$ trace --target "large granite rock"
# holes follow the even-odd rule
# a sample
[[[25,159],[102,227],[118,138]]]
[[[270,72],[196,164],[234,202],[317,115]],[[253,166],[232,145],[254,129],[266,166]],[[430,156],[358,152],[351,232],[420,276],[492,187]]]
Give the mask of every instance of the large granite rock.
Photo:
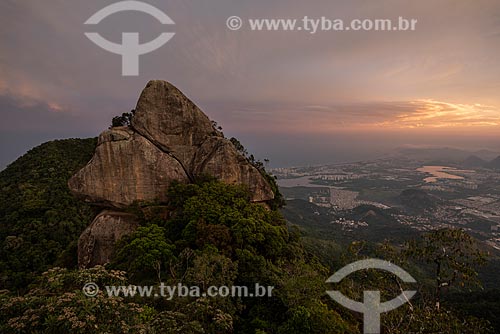
[[[188,182],[188,178],[183,168],[176,159],[162,151],[145,138],[126,127],[118,127],[104,132],[100,135],[95,153],[91,161],[68,181],[69,187],[74,194],[86,201],[108,207],[123,208],[137,201],[165,201],[168,188],[172,181]]]
[[[274,195],[269,185],[257,169],[248,162],[222,134],[214,128],[211,121],[197,106],[175,87],[168,82],[155,80],[149,82],[140,96],[132,122],[133,129],[153,142],[163,150],[171,153],[182,165],[190,178],[203,174],[210,174],[226,183],[247,184],[252,194],[252,201],[259,202],[273,199]]]
[[[99,214],[80,236],[78,242],[78,262],[80,268],[86,268],[98,265],[102,265],[109,262],[113,254],[116,242],[123,237],[132,233],[136,230],[139,225],[136,220],[135,216],[127,213],[111,211],[104,211]]]
[[[252,193],[252,201],[260,202],[275,198],[270,186],[257,169],[248,162],[222,134],[214,128],[209,118],[174,86],[164,81],[150,81],[140,96],[132,122],[131,127],[123,127],[113,128],[102,133],[93,158],[87,165],[69,180],[69,188],[77,196],[89,202],[108,207],[123,208],[137,201],[165,201],[167,190],[172,181],[188,182],[198,175],[203,174],[212,175],[224,182],[247,185]]]
[[[150,81],[141,94],[130,127],[116,127],[102,133],[99,137],[98,145],[90,162],[70,179],[68,183],[70,190],[77,196],[88,202],[107,208],[119,209],[124,208],[135,202],[165,202],[169,186],[175,181],[190,182],[198,175],[209,174],[226,183],[247,185],[251,192],[251,201],[262,203],[273,199],[274,195],[269,184],[257,169],[243,156],[237,151],[233,144],[214,128],[209,118],[190,100],[172,85],[164,81]],[[79,241],[79,266],[87,267],[108,262],[113,251],[113,245],[124,235],[131,233],[138,226],[134,216],[114,211],[103,211],[82,234]],[[168,211],[163,209],[165,216],[168,220]],[[149,211],[143,208],[145,214]]]
[[[168,82],[155,80],[149,82],[139,98],[132,121],[132,125],[133,129],[153,142],[164,150],[172,153],[184,166],[190,163],[198,147],[210,136],[222,136],[213,126],[210,120],[197,106],[175,87]]]
[[[193,175],[210,174],[223,181],[230,184],[244,184],[248,186],[251,193],[251,200],[255,202],[261,202],[273,199],[274,195],[270,186],[257,169],[253,166],[239,153],[231,142],[225,138],[215,137],[211,137],[203,143],[196,153],[192,163],[191,168]]]

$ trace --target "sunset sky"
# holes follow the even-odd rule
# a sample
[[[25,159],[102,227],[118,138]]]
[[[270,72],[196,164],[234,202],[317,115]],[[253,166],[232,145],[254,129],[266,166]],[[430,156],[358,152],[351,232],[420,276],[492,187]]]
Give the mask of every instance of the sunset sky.
[[[227,136],[236,136],[259,157],[271,159],[273,166],[303,165],[373,158],[399,146],[412,145],[427,145],[500,150],[500,2],[496,0],[342,0],[309,1],[277,0],[236,1],[232,0],[148,0],[176,22],[166,30],[177,34],[164,47],[140,58],[140,77],[121,77],[121,57],[102,50],[84,37],[84,32],[95,31],[112,41],[120,42],[122,32],[140,31],[142,42],[151,41],[166,28],[146,14],[129,12],[112,15],[93,28],[82,24],[96,11],[116,1],[36,0],[2,0],[0,8],[0,170],[30,148],[50,139],[95,136],[108,127],[112,117],[134,108],[140,92],[149,79],[163,79],[172,82],[222,126]],[[278,18],[327,17],[332,19],[381,18],[396,19],[400,16],[419,19],[416,31],[396,32],[370,31],[318,32],[314,34],[304,31],[252,31],[247,27],[233,32],[226,27],[226,19],[233,15],[247,18]]]

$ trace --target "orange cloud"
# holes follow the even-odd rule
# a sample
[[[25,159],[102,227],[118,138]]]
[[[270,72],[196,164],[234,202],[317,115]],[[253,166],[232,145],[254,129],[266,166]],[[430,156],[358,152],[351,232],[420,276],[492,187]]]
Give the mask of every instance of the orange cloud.
[[[216,108],[220,115],[224,114],[226,124],[230,124],[231,128],[245,130],[254,129],[260,131],[305,132],[314,133],[338,131],[384,131],[412,129],[432,130],[441,131],[463,129],[474,131],[494,130],[495,134],[500,124],[500,109],[494,106],[479,104],[462,104],[438,101],[433,99],[422,99],[409,101],[383,101],[361,102],[332,105],[286,105],[277,103],[255,105],[245,108],[221,105]]]
[[[409,102],[413,110],[401,113],[389,119],[377,123],[378,126],[397,128],[434,128],[483,127],[500,126],[500,111],[497,107],[478,104],[458,104],[438,101],[430,99],[423,99]]]
[[[50,110],[54,112],[64,112],[68,110],[68,108],[66,108],[59,103],[54,101],[48,100],[40,90],[36,88],[36,86],[32,84],[27,81],[21,81],[14,85],[14,89],[8,85],[5,80],[0,79],[0,96],[5,96],[15,101],[16,105],[23,108],[27,108],[39,106],[46,106]]]

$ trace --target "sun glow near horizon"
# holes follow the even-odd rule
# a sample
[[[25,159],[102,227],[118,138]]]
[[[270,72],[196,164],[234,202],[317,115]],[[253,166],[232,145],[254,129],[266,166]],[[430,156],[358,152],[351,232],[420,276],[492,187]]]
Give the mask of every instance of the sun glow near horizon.
[[[409,104],[414,107],[414,110],[408,113],[402,113],[393,118],[379,123],[380,126],[388,127],[405,128],[472,128],[495,127],[500,126],[500,111],[496,106],[486,105],[478,103],[471,104],[455,103],[439,101],[432,99],[418,99],[420,100],[410,101]]]

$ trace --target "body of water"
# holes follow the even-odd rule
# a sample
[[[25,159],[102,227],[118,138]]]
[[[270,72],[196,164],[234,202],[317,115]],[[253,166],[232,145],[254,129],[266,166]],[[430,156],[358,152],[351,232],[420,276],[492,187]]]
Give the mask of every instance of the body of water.
[[[424,179],[424,181],[428,183],[432,183],[437,181],[440,179],[450,179],[463,180],[464,177],[457,175],[452,174],[453,172],[457,173],[470,172],[474,172],[467,170],[460,170],[452,167],[440,166],[424,166],[417,169],[417,171],[433,175]]]
[[[313,187],[328,188],[328,186],[322,185],[312,184],[311,181],[312,176],[308,175],[310,176],[305,176],[296,178],[280,179],[277,180],[278,185],[281,187],[296,187],[300,186],[305,187]]]

